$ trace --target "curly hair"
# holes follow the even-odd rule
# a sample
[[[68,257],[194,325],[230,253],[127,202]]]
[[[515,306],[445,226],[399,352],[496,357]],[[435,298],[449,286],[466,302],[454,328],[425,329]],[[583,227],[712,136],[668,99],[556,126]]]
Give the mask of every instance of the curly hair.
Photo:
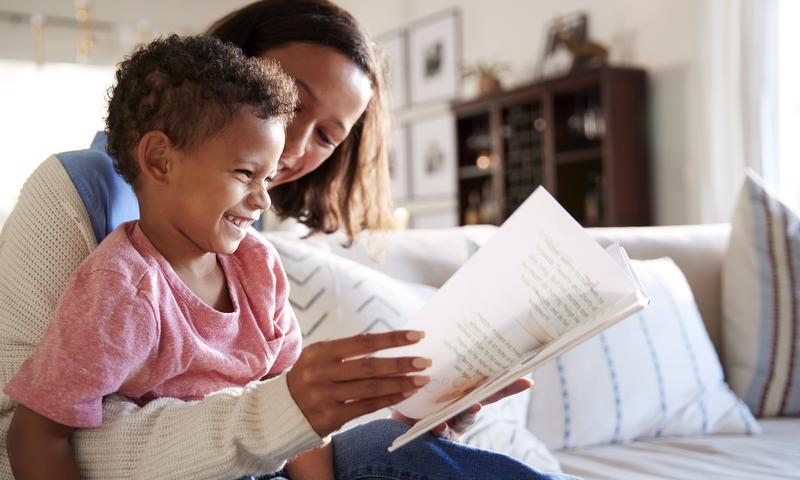
[[[190,150],[200,141],[222,130],[243,107],[262,119],[276,119],[285,125],[291,120],[297,101],[297,91],[293,80],[281,71],[277,63],[246,56],[238,47],[211,37],[170,35],[140,47],[119,64],[116,74],[116,83],[110,92],[106,128],[108,139],[107,151],[114,159],[114,169],[129,183],[135,186],[139,171],[135,150],[142,136],[149,131],[160,131],[166,134],[174,145],[181,150]]]

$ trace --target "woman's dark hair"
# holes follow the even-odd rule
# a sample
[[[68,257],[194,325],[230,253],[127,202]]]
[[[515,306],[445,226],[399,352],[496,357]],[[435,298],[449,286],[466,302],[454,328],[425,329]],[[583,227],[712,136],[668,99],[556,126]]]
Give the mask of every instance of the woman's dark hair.
[[[240,49],[215,38],[198,36],[182,37],[172,35],[141,46],[118,65],[115,84],[110,91],[106,125],[108,138],[107,151],[114,159],[114,169],[134,187],[140,171],[134,152],[143,135],[149,131],[163,131],[177,148],[189,151],[202,141],[223,129],[243,107],[259,118],[266,119],[274,118],[285,124],[292,118],[297,101],[297,92],[293,80],[280,70],[276,62],[258,61],[243,54]]]
[[[372,85],[372,96],[366,110],[353,127],[349,135],[317,169],[294,181],[274,187],[270,191],[274,209],[280,218],[294,217],[314,231],[330,233],[343,228],[351,244],[355,235],[365,229],[391,229],[391,206],[389,184],[387,143],[388,131],[388,118],[383,82],[382,65],[373,42],[349,13],[327,0],[261,0],[232,13],[214,23],[208,30],[207,34],[239,46],[248,56],[261,56],[267,50],[293,43],[312,43],[336,49],[350,59],[366,74]]]

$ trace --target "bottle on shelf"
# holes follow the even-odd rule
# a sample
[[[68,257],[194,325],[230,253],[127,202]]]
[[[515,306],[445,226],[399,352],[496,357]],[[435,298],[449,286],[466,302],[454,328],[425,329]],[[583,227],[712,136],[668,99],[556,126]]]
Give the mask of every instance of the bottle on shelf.
[[[469,192],[467,201],[467,205],[464,211],[464,225],[475,225],[481,223],[480,208],[481,201],[479,192],[475,190]]]

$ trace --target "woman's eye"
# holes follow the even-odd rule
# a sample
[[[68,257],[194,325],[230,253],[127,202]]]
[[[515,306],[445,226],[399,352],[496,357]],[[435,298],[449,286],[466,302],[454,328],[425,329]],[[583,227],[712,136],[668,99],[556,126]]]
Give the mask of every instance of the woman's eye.
[[[318,135],[320,139],[323,143],[324,144],[329,147],[335,147],[336,145],[331,139],[324,131],[320,130],[318,130]]]

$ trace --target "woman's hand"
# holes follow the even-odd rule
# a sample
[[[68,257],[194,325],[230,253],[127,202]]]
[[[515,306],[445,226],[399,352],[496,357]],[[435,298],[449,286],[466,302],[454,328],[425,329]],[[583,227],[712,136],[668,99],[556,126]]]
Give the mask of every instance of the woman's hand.
[[[409,397],[431,380],[425,376],[410,376],[406,374],[423,370],[431,366],[431,360],[420,357],[366,358],[362,356],[382,350],[416,343],[425,336],[423,332],[413,331],[396,331],[378,334],[364,334],[337,340],[315,343],[305,348],[287,376],[287,382],[290,393],[313,428],[321,436],[325,436],[338,429],[349,420],[397,403]]]
[[[533,384],[532,380],[526,378],[522,378],[515,381],[482,401],[471,406],[442,423],[433,428],[430,432],[434,435],[444,438],[451,439],[456,439],[475,423],[477,416],[483,405],[487,405],[529,389]],[[392,411],[392,418],[402,421],[410,425],[415,424],[418,420],[407,417],[396,411]]]

